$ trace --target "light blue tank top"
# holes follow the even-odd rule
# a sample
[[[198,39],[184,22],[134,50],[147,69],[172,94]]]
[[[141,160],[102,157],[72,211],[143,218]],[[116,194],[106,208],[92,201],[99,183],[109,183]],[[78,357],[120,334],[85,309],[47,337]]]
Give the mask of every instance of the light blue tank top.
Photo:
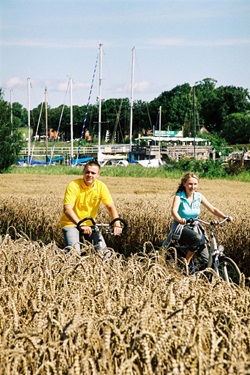
[[[194,198],[192,204],[190,205],[186,197],[186,195],[185,191],[181,191],[183,192],[178,192],[176,195],[180,197],[180,203],[178,211],[178,213],[182,219],[183,218],[187,220],[191,218],[195,218],[199,216],[200,214],[201,194],[198,192],[194,192]]]

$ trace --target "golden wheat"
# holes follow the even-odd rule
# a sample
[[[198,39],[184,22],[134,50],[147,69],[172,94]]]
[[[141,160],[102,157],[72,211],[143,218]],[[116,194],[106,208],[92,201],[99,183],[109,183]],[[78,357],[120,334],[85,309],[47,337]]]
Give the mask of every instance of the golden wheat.
[[[139,183],[134,179],[107,179],[121,216],[129,223],[129,229],[121,239],[107,238],[110,248],[116,248],[109,260],[93,254],[93,247],[85,243],[86,257],[81,257],[74,249],[68,254],[62,253],[63,241],[59,223],[64,188],[72,176],[62,178],[25,176],[18,186],[12,174],[8,181],[3,177],[3,194],[0,199],[0,222],[1,226],[0,251],[0,374],[111,374],[191,374],[212,375],[239,374],[246,375],[250,373],[250,292],[247,282],[250,267],[249,244],[249,222],[246,184],[220,181],[220,191],[214,191],[215,181],[200,184],[206,196],[225,212],[232,213],[235,218],[233,225],[226,225],[218,234],[219,241],[224,242],[228,255],[233,257],[246,276],[246,284],[240,287],[228,284],[215,277],[210,284],[205,276],[195,279],[183,276],[165,262],[166,250],[160,246],[169,229],[171,221],[169,210],[173,193],[177,185],[176,181],[146,179]],[[105,210],[101,209],[98,220],[108,220]]]

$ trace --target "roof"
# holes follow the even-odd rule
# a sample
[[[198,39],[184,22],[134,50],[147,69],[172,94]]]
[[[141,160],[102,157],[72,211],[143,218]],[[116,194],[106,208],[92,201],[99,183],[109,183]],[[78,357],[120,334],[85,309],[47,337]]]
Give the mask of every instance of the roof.
[[[167,137],[145,136],[141,136],[141,137],[134,139],[137,140],[146,140],[151,141],[149,140],[156,141],[160,142],[158,141],[173,142],[178,142],[176,141],[185,142],[193,142],[194,140],[197,142],[203,142],[208,141],[208,139],[197,137]]]

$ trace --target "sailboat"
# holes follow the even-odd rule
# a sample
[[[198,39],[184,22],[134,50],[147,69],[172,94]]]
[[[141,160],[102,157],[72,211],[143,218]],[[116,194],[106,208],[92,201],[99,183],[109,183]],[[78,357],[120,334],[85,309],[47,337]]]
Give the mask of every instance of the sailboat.
[[[153,147],[151,144],[150,149],[150,151],[147,159],[139,160],[138,159],[138,164],[144,167],[148,167],[149,168],[151,167],[156,168],[162,166],[163,164],[161,157],[161,153],[160,136],[159,138],[159,150],[153,150],[154,145]],[[159,134],[161,134],[161,108],[160,106],[159,113]]]
[[[163,165],[163,164],[162,160],[159,158],[152,158],[154,159],[150,159],[138,160],[138,164],[139,164],[144,167],[155,167],[153,168],[158,167]]]
[[[16,166],[20,166],[24,167],[29,166],[39,166],[51,164],[53,165],[60,161],[64,159],[64,156],[60,156],[56,158],[49,157],[48,154],[48,125],[47,104],[47,88],[45,88],[45,112],[46,134],[46,151],[45,160],[35,159],[33,157],[34,146],[31,154],[31,134],[30,113],[30,89],[31,85],[30,78],[27,79],[28,102],[28,156],[23,158],[20,158],[16,164]],[[37,135],[37,133],[35,137],[36,140]],[[37,129],[36,133],[37,131],[38,131],[38,127]]]
[[[74,156],[74,146],[73,141],[74,143],[73,124],[73,103],[72,88],[72,84],[73,82],[71,76],[70,79],[70,134],[71,144],[70,151],[71,149],[70,158],[70,164],[71,166],[75,166],[83,164],[91,160],[93,160],[93,158],[91,157],[80,158],[78,154],[76,158]]]

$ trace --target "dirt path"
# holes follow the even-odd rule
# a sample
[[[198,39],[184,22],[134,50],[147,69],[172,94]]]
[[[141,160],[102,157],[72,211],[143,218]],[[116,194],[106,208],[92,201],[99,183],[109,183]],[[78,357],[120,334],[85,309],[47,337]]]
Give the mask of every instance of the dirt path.
[[[34,195],[45,195],[54,194],[58,196],[63,196],[67,184],[74,179],[79,178],[77,175],[46,175],[2,174],[0,177],[0,192],[2,196],[7,195],[26,195],[30,196]],[[112,194],[120,194],[124,195],[131,194],[159,194],[174,193],[179,182],[179,180],[159,178],[105,177],[101,177],[101,180],[107,184]],[[227,196],[231,199],[240,199],[244,198],[246,202],[250,203],[248,193],[250,184],[242,182],[219,180],[201,180],[199,184],[199,190],[206,195],[219,196]]]

